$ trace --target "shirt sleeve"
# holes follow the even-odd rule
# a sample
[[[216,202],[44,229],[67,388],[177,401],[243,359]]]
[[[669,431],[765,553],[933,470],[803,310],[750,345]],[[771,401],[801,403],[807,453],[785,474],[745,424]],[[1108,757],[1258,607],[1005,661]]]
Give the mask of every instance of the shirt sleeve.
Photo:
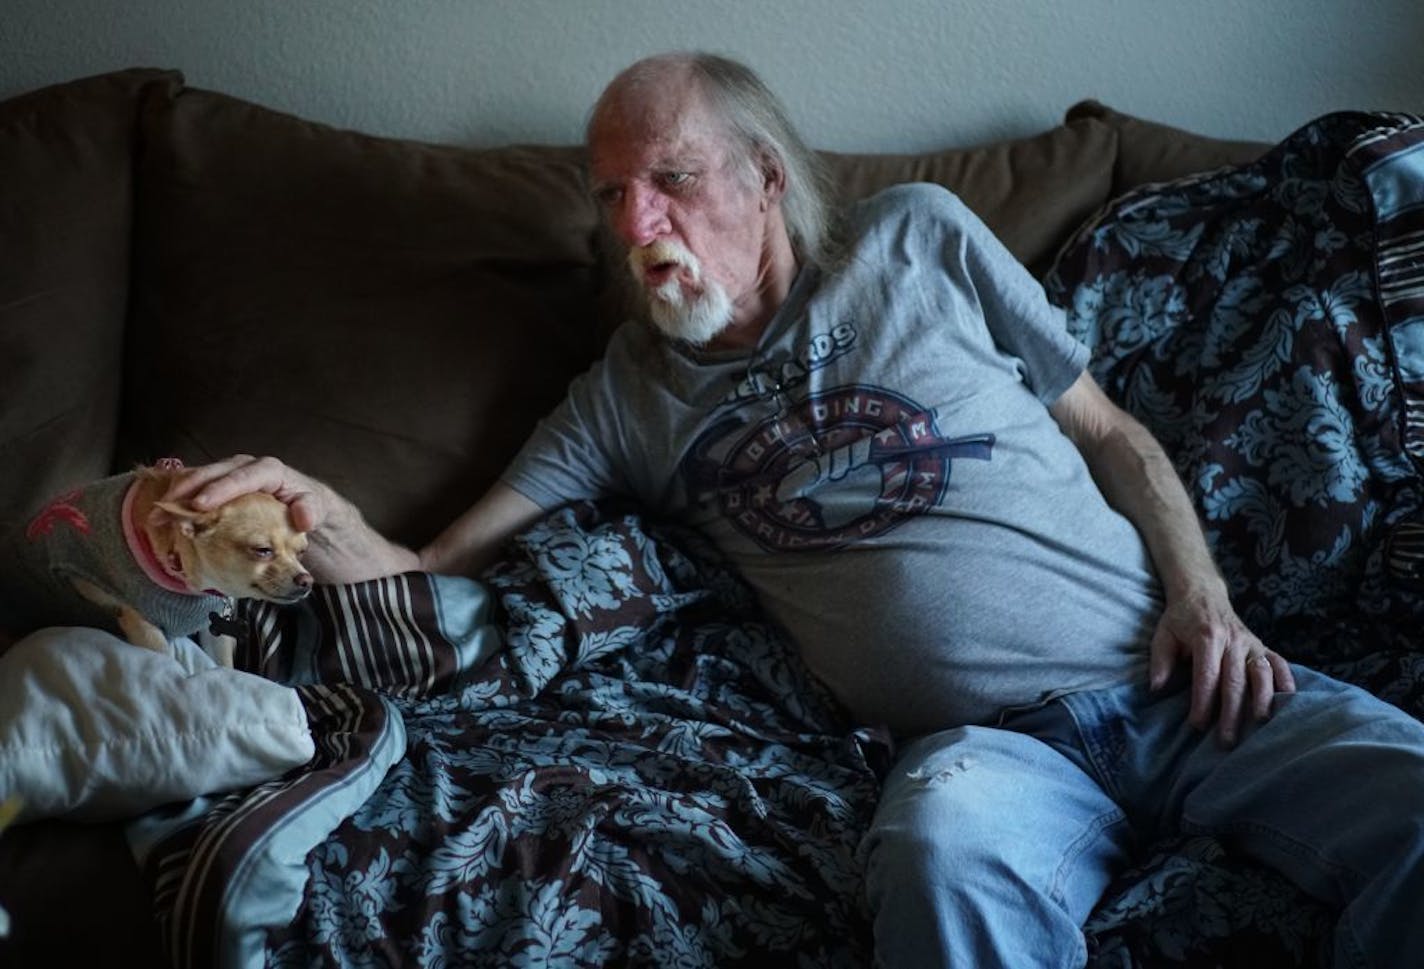
[[[610,391],[611,381],[606,361],[598,361],[586,372],[573,380],[563,401],[542,420],[501,476],[501,480],[546,511],[571,501],[595,498],[628,490],[619,469],[617,441],[621,440],[619,412],[612,402],[617,399]]]
[[[1042,286],[973,212],[951,193],[943,190],[941,214],[945,220],[945,257],[950,269],[962,272],[975,292],[983,312],[985,323],[996,345],[1022,362],[1025,382],[1038,399],[1047,404],[1053,403],[1074,383],[1088,362],[1089,349],[1069,334],[1064,311],[1050,303]]]

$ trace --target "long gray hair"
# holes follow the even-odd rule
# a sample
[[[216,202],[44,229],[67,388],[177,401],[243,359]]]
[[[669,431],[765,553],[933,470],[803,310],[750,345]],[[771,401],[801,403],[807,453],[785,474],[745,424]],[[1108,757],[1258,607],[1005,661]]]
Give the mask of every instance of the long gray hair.
[[[637,63],[620,74],[614,85],[642,86],[664,79],[670,70],[686,69],[733,136],[736,159],[750,183],[759,186],[768,160],[779,166],[786,179],[781,205],[788,235],[799,260],[825,269],[835,260],[836,238],[831,179],[820,156],[807,147],[786,116],[780,101],[749,67],[727,58],[704,52],[683,52],[653,56]],[[602,98],[588,121],[590,131],[596,122]]]

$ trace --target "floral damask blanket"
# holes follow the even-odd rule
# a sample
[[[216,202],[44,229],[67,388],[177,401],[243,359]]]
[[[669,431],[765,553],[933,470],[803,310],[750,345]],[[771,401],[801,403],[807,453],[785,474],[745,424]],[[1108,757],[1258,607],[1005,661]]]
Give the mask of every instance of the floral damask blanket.
[[[1093,350],[1089,368],[1111,397],[1145,423],[1165,445],[1194,499],[1239,611],[1258,636],[1286,656],[1352,681],[1424,719],[1424,301],[1424,119],[1404,115],[1352,112],[1327,115],[1300,129],[1253,164],[1137,189],[1113,202],[1066,245],[1045,282],[1051,299],[1066,309],[1070,330]],[[1209,838],[1156,846],[1142,867],[1122,877],[1088,926],[1096,966],[1324,966],[1332,918],[1270,873],[1246,865]]]
[[[862,966],[869,963],[868,927],[856,850],[874,807],[886,737],[849,729],[777,631],[760,620],[751,594],[694,535],[650,529],[635,515],[585,504],[557,512],[516,540],[515,553],[486,575],[487,585],[421,573],[320,591],[300,610],[248,604],[254,637],[244,645],[240,664],[297,687],[306,704],[320,752],[308,768],[255,789],[148,817],[133,828],[174,966]]]

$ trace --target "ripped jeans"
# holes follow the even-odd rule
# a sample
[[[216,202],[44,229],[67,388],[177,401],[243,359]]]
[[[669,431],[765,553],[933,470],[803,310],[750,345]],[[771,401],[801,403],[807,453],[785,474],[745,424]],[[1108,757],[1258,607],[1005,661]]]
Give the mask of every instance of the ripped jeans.
[[[962,727],[919,738],[905,747],[892,771],[864,846],[878,965],[889,967],[1081,967],[1088,957],[1081,927],[1116,872],[1130,861],[1133,844],[1171,833],[1213,833],[1342,910],[1335,936],[1336,967],[1419,966],[1424,937],[1424,725],[1366,692],[1303,668],[1293,667],[1298,691],[1277,697],[1272,718],[1244,730],[1231,751],[1187,723],[1189,695],[1185,685],[1154,694],[1141,684],[1073,694],[1006,718],[1001,728]]]

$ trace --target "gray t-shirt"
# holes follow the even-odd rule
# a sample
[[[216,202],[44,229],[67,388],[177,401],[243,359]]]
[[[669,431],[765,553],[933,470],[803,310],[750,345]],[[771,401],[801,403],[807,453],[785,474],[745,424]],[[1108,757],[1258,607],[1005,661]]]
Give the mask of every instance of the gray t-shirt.
[[[771,613],[792,633],[807,663],[861,722],[887,724],[902,736],[997,719],[1003,709],[1145,676],[1147,642],[1163,603],[1144,545],[1131,523],[1107,505],[1076,448],[1046,410],[1078,377],[1087,356],[1035,282],[959,199],[939,187],[915,184],[885,191],[854,209],[849,257],[830,275],[804,268],[753,352],[703,352],[665,340],[643,324],[627,323],[613,336],[604,359],[571,384],[567,398],[538,428],[504,475],[505,482],[546,509],[579,498],[625,493],[708,534],[750,581]]]

